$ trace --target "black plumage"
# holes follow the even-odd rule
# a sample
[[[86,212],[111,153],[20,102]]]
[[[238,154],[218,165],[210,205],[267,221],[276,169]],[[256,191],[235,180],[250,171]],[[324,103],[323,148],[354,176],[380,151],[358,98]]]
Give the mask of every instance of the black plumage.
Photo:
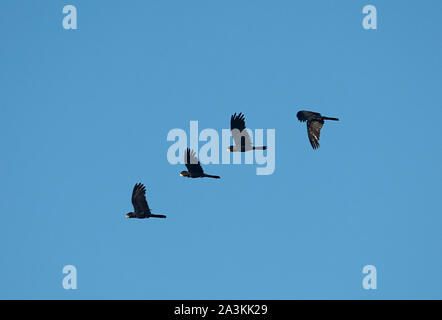
[[[324,120],[328,120],[339,121],[339,118],[323,117],[320,113],[302,110],[297,113],[297,117],[299,121],[303,122],[307,122],[307,126],[308,138],[314,150],[320,147],[319,141],[320,137],[320,132],[324,123]]]
[[[188,171],[182,171],[179,175],[184,176],[190,178],[203,178],[205,177],[219,179],[221,178],[218,176],[205,174],[199,161],[194,151],[188,148],[187,148],[185,152],[185,165]]]
[[[152,214],[147,202],[146,197],[146,189],[144,185],[138,182],[133,188],[132,199],[132,203],[134,208],[134,212],[130,212],[126,214],[126,218],[136,218],[141,219],[154,217],[152,218],[166,218],[166,215]]]
[[[253,146],[250,136],[247,132],[245,122],[245,118],[244,114],[240,113],[238,114],[234,113],[231,117],[230,124],[232,134],[235,145],[228,147],[228,151],[233,152],[244,152],[252,150],[265,150],[268,148],[265,146],[261,146],[257,147]]]

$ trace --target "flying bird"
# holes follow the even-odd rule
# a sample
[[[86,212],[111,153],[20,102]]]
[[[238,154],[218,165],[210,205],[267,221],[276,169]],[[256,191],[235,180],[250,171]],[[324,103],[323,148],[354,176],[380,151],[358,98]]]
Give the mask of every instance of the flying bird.
[[[145,197],[146,190],[145,186],[141,183],[137,183],[134,187],[132,195],[132,203],[134,208],[134,212],[130,212],[126,214],[126,218],[136,218],[140,219],[149,218],[166,218],[166,215],[152,214],[146,200],[146,195]]]
[[[337,118],[324,117],[319,113],[308,111],[302,110],[297,113],[297,117],[299,121],[303,122],[307,121],[307,129],[308,137],[313,149],[319,148],[320,131],[324,123],[324,120],[328,120],[339,121],[339,119]]]
[[[245,122],[245,116],[240,112],[237,116],[236,112],[235,114],[231,116],[230,124],[233,138],[235,146],[229,146],[227,151],[234,152],[244,152],[252,150],[265,150],[268,148],[265,146],[255,147],[253,146],[249,135],[246,129]]]
[[[191,150],[192,149],[187,148],[185,152],[185,165],[188,171],[182,171],[179,176],[182,176],[190,178],[203,178],[205,177],[219,179],[221,178],[218,176],[205,174],[199,161],[195,154],[195,151]]]

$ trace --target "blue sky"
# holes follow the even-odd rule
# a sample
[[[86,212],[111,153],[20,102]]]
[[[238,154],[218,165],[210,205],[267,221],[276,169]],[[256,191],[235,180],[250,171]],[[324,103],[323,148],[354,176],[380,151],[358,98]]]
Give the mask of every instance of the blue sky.
[[[440,203],[442,176],[441,128],[442,30],[441,1],[376,1],[372,0],[308,1],[27,1],[0,1],[0,139],[2,150],[0,161],[1,222],[0,227],[0,298],[57,299],[377,299],[442,298],[442,219]],[[255,165],[205,165],[206,172],[222,176],[221,180],[191,180],[178,176],[184,165],[169,165],[166,155],[171,143],[165,139],[172,128],[189,129],[189,120],[198,120],[200,128],[228,129],[230,114],[244,112],[248,127],[276,129],[276,170],[272,176],[256,176]],[[139,181],[147,184],[149,204],[155,211],[169,215],[166,220],[126,220],[124,214],[132,209],[130,199],[133,185]],[[321,148],[314,152],[308,142],[305,126],[294,117],[301,108],[340,118],[340,123],[326,123],[322,131]],[[62,29],[62,7],[68,3],[78,7],[78,31]],[[378,31],[362,29],[362,8],[371,3],[378,9]],[[367,291],[362,288],[362,267],[368,264],[377,266],[378,290]],[[62,267],[71,264],[78,269],[78,290],[62,289]]]

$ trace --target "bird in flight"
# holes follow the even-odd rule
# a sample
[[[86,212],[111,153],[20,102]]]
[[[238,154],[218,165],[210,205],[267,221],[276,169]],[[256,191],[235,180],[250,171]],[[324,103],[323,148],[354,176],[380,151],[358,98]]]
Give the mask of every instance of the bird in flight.
[[[234,152],[244,152],[252,150],[265,150],[268,148],[265,146],[261,146],[257,147],[253,146],[249,135],[246,129],[245,122],[245,116],[240,112],[237,116],[236,112],[235,114],[231,116],[230,124],[233,138],[235,146],[229,146],[227,151]]]
[[[307,121],[307,129],[308,137],[313,149],[319,148],[320,131],[324,123],[324,120],[328,120],[339,121],[339,119],[337,118],[324,117],[319,113],[308,111],[302,110],[297,113],[297,117],[299,121],[303,122]]]
[[[191,150],[192,149],[187,148],[185,152],[185,165],[188,171],[182,171],[179,176],[182,176],[190,178],[203,178],[205,177],[219,179],[221,178],[218,176],[205,174],[199,161],[195,154],[195,151]]]
[[[126,214],[126,218],[136,218],[140,219],[149,218],[166,218],[166,215],[152,214],[146,200],[146,195],[145,197],[146,190],[145,186],[141,183],[137,183],[134,187],[132,195],[132,203],[134,208],[134,212],[130,212]]]

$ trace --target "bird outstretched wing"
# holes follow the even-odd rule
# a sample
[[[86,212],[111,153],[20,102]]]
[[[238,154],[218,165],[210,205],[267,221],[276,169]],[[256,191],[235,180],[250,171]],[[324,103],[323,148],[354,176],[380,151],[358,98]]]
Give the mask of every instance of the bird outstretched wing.
[[[307,127],[308,137],[313,149],[315,149],[319,148],[320,144],[319,143],[320,135],[320,131],[325,121],[321,120],[312,120],[307,122]]]
[[[246,129],[245,120],[245,116],[241,113],[240,112],[237,116],[236,112],[235,114],[231,116],[231,120],[230,122],[233,139],[235,143],[235,144],[239,149],[239,147],[247,149],[250,149],[252,145],[250,137],[247,130]]]
[[[145,213],[144,214],[150,213],[150,209],[146,200],[146,189],[144,185],[140,183],[137,183],[134,187],[132,195],[132,203],[134,207],[134,212],[137,214]]]
[[[194,150],[187,148],[185,152],[185,165],[188,171],[192,173],[203,173],[203,170],[197,157]]]

